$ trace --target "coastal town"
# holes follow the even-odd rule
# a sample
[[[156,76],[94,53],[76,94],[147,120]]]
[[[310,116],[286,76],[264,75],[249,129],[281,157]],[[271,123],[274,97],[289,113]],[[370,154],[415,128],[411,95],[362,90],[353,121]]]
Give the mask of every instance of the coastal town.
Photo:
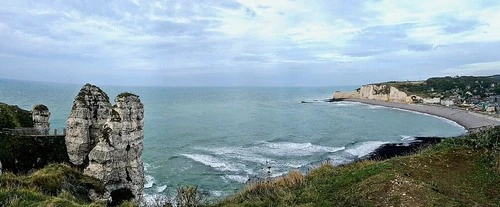
[[[500,75],[482,77],[464,76],[430,78],[425,81],[395,81],[365,85],[353,92],[348,93],[336,91],[333,98],[340,99],[367,99],[394,102],[413,103],[443,106],[462,109],[496,117],[500,117]]]
[[[499,114],[500,112],[499,108],[500,104],[500,76],[479,77],[471,77],[463,76],[436,78],[432,78],[426,81],[424,86],[422,88],[427,89],[424,93],[428,97],[418,100],[426,104],[439,104],[445,106],[453,106],[463,108],[467,110],[473,110],[477,112],[486,112],[490,114]]]

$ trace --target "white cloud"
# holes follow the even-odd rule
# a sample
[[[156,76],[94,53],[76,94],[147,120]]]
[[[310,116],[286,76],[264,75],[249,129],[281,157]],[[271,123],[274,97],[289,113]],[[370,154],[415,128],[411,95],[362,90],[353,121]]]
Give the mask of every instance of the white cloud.
[[[500,72],[500,61],[495,61],[491,62],[487,62],[477,63],[466,64],[458,67],[445,69],[441,74],[444,75],[451,76],[455,76],[456,74],[467,75],[484,75],[499,74]]]
[[[300,71],[308,71],[315,77],[328,79],[323,75],[339,71],[376,71],[379,78],[386,74],[402,74],[405,78],[411,74],[425,75],[438,74],[436,70],[445,73],[468,74],[476,68],[480,73],[499,72],[493,67],[487,68],[483,63],[487,65],[500,60],[500,56],[489,45],[500,45],[500,3],[484,1],[457,1],[453,0],[433,1],[398,1],[394,0],[364,1],[321,0],[312,2],[303,0],[253,0],[188,1],[178,0],[112,1],[101,3],[63,1],[59,2],[43,1],[30,2],[22,1],[8,1],[0,3],[0,56],[4,61],[0,63],[0,70],[10,70],[13,75],[17,67],[29,68],[25,60],[30,59],[34,69],[43,68],[41,62],[52,67],[68,68],[60,62],[80,64],[80,68],[92,68],[100,65],[110,71],[124,71],[170,75],[198,76],[197,80],[208,74],[235,74],[248,72],[262,76],[273,74],[277,76],[265,80],[276,80],[283,75]],[[430,58],[437,62],[427,63]]]

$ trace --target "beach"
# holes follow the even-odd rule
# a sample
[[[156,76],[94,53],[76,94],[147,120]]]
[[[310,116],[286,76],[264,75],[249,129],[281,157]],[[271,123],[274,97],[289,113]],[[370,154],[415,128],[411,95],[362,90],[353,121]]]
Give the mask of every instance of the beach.
[[[440,106],[431,105],[415,104],[409,104],[393,102],[389,102],[373,100],[365,99],[345,99],[345,101],[359,102],[367,104],[376,105],[407,110],[424,113],[437,116],[451,120],[457,123],[462,126],[468,130],[471,130],[489,126],[500,126],[500,120],[495,118],[459,109]]]

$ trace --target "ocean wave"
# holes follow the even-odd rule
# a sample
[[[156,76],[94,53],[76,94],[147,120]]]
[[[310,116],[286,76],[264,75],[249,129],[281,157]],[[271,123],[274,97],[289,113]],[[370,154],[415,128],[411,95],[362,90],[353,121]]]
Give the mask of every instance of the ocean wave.
[[[411,141],[415,140],[415,137],[406,135],[400,135],[402,141]]]
[[[354,161],[354,159],[345,157],[343,156],[336,155],[332,155],[328,157],[332,165],[333,164],[334,166],[346,164],[350,163]]]
[[[221,171],[225,171],[236,172],[244,170],[245,168],[243,164],[236,163],[234,164],[229,163],[227,160],[220,159],[213,156],[200,154],[181,154],[181,155],[207,166],[209,166],[217,170]]]
[[[155,180],[153,176],[149,175],[145,175],[145,179],[144,188],[147,189],[153,187],[155,183]]]
[[[156,188],[156,192],[158,193],[162,193],[167,187],[166,185],[161,185],[163,186],[159,186]]]
[[[344,101],[340,101],[338,102],[332,102],[332,105],[339,106],[349,106],[362,105],[363,103],[358,102]]]
[[[368,105],[367,104],[368,108],[373,109],[383,109],[388,107],[377,105]]]
[[[249,180],[249,176],[247,175],[224,175],[224,179],[225,178],[229,180],[235,181],[240,183],[244,183],[248,181]]]
[[[234,159],[263,164],[270,161],[269,160],[269,159],[257,154],[253,153],[250,149],[242,147],[220,147],[216,148],[197,148],[199,149],[210,152],[214,154]]]
[[[311,143],[305,143],[283,142],[263,142],[263,147],[259,146],[253,149],[262,153],[269,154],[277,156],[305,156],[312,155],[317,153],[321,153],[334,152],[345,149],[344,147],[331,147],[325,146],[315,145]]]
[[[345,150],[349,154],[357,156],[359,158],[363,157],[373,152],[378,148],[384,144],[386,144],[390,142],[374,141],[367,141],[365,142],[361,142],[354,145]]]

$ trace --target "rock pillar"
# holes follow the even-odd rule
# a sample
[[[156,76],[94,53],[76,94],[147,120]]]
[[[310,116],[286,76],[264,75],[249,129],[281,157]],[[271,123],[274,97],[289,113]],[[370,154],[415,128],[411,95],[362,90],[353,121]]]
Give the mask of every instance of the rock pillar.
[[[40,134],[44,135],[48,135],[49,133],[50,127],[50,123],[49,121],[50,117],[50,113],[48,107],[42,104],[37,104],[39,105],[33,105],[32,108],[32,118],[34,123],[34,127],[38,132]]]
[[[142,200],[144,181],[144,173],[142,155],[144,134],[143,130],[144,124],[144,107],[137,95],[127,93],[123,93],[117,96],[115,100],[115,104],[112,108],[106,94],[97,87],[88,84],[84,86],[75,100],[72,112],[68,120],[66,136],[66,143],[70,160],[74,164],[83,168],[84,173],[102,180],[111,196],[112,202],[130,199],[138,203]]]

